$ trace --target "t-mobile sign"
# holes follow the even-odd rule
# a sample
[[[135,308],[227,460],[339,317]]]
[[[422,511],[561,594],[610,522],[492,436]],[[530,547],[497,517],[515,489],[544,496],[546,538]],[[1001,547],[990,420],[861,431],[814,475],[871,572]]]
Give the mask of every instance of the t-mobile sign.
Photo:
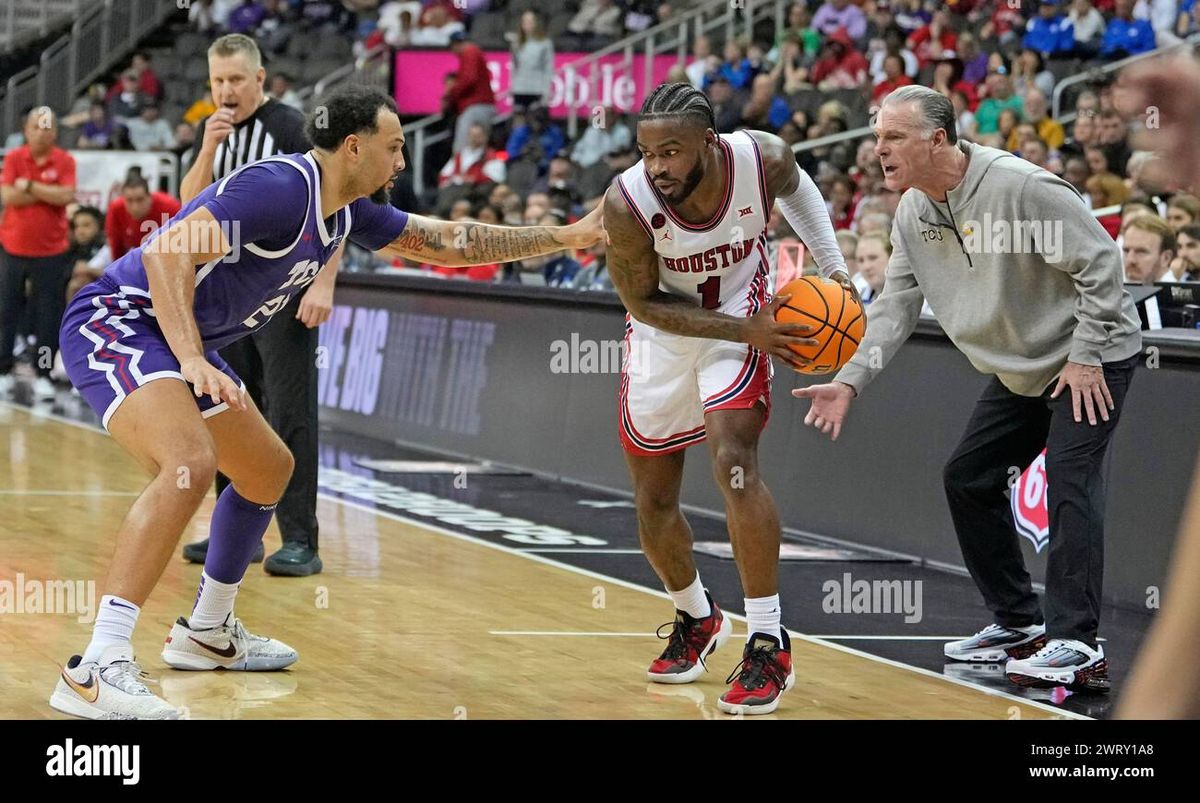
[[[621,113],[636,112],[649,90],[663,82],[670,69],[679,60],[673,55],[654,56],[650,85],[645,85],[645,55],[634,55],[631,67],[627,70],[621,68],[624,57],[621,53],[603,57],[600,61],[599,78],[594,88],[588,86],[589,66],[576,75],[571,88],[562,73],[563,66],[589,55],[585,53],[557,53],[555,57],[555,76],[552,81],[550,96],[551,116],[561,118],[568,114],[568,97],[572,98],[576,109],[586,116],[597,106],[613,106]],[[425,115],[441,112],[441,99],[447,86],[445,77],[458,69],[458,57],[449,51],[398,51],[395,56],[395,76],[394,95],[401,115]],[[491,88],[498,95],[510,87],[512,63],[509,51],[484,51],[491,75]],[[509,111],[510,103],[500,100],[497,105],[501,112]]]

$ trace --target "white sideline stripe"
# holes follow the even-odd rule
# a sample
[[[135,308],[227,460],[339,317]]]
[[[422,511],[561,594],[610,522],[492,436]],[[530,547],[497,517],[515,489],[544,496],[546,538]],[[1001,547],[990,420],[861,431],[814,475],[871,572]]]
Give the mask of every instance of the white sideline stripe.
[[[374,514],[456,539],[524,558],[580,575],[603,581],[614,585],[654,596],[669,601],[670,597],[666,592],[559,562],[549,558],[453,531],[439,526],[367,505],[343,499],[326,492],[318,491],[318,496],[347,507]],[[863,659],[970,689],[979,693],[1025,705],[1063,718],[1086,720],[1090,717],[1050,705],[940,674],[929,670],[873,655],[830,641],[787,631],[794,638],[856,656]],[[84,429],[109,438],[108,433],[93,427],[46,411],[35,415]],[[3,400],[0,404],[34,415],[28,408]],[[726,611],[726,616],[734,621],[746,622],[746,617]]]

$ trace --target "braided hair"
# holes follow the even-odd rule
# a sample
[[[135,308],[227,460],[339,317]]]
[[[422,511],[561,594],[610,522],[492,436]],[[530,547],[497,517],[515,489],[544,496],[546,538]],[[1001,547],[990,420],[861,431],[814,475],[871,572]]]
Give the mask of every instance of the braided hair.
[[[689,83],[664,83],[655,88],[645,99],[640,112],[639,120],[649,120],[684,117],[703,124],[708,128],[716,130],[715,116],[708,97]]]

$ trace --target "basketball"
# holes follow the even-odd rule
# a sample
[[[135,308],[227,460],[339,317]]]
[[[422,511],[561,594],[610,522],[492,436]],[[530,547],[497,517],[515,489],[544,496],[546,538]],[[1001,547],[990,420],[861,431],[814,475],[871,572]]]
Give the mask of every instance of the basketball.
[[[800,335],[818,341],[816,346],[789,346],[797,355],[813,361],[812,365],[797,370],[802,373],[815,375],[826,374],[840,369],[855,353],[864,333],[865,321],[862,307],[850,292],[835,281],[817,276],[804,276],[786,284],[778,295],[791,295],[788,301],[776,311],[775,319],[781,323],[807,324],[820,327],[815,331]]]

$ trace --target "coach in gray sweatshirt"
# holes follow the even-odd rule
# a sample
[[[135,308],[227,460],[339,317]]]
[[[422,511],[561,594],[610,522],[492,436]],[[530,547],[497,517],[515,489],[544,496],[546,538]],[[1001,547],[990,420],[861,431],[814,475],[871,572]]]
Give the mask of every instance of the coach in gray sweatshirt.
[[[877,150],[890,189],[904,189],[891,235],[893,249],[882,294],[871,305],[867,332],[856,354],[830,383],[792,391],[795,396],[813,399],[805,421],[836,438],[853,399],[882,370],[914,329],[925,299],[948,336],[978,370],[993,377],[976,406],[961,441],[944,470],[944,485],[964,560],[995,620],[971,638],[944,645],[950,660],[1006,661],[1008,679],[1021,685],[1107,691],[1107,662],[1096,640],[1101,602],[1104,494],[1102,463],[1141,349],[1140,326],[1131,297],[1123,288],[1121,257],[1116,245],[1069,183],[1005,151],[956,141],[954,109],[946,98],[926,87],[908,86],[889,94],[876,120]],[[1012,466],[1024,470],[1045,447],[1050,533],[1044,617],[1023,561],[1006,492]]]

